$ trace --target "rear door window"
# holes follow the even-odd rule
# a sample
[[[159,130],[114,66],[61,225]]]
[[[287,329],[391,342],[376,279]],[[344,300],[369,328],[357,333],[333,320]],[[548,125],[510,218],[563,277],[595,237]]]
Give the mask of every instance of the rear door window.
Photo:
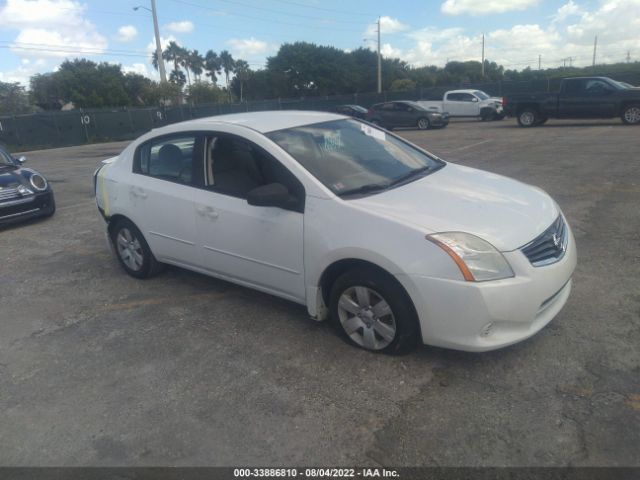
[[[201,134],[182,134],[173,136],[167,136],[152,140],[139,147],[134,164],[134,172],[165,180],[188,185],[198,186],[202,184],[204,175],[198,165],[202,166],[203,148],[203,139]]]

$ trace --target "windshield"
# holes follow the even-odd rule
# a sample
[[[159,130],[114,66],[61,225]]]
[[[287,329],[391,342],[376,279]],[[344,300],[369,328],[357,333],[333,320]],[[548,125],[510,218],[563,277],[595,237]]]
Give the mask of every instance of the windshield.
[[[360,113],[367,113],[367,110],[364,108],[358,105],[352,105],[351,108],[356,111]]]
[[[480,99],[483,100],[489,99],[490,98],[489,95],[482,91],[475,91],[474,94],[476,96]]]
[[[326,122],[272,132],[266,135],[286,151],[321,182],[337,195],[345,195],[383,190],[421,177],[443,166],[444,162],[431,157],[401,140],[381,130],[360,121],[349,119]]]
[[[10,154],[0,147],[0,167],[7,166],[15,166],[15,165]]]

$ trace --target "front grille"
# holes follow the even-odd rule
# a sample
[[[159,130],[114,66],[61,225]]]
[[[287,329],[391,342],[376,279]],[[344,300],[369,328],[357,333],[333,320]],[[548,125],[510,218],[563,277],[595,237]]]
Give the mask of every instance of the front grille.
[[[567,247],[568,237],[568,232],[567,227],[561,215],[540,235],[520,249],[529,260],[532,265],[536,267],[547,265],[557,262],[563,257]]]
[[[5,189],[0,189],[0,201],[16,199],[21,197],[20,192],[19,194],[18,189],[14,188],[3,188]]]

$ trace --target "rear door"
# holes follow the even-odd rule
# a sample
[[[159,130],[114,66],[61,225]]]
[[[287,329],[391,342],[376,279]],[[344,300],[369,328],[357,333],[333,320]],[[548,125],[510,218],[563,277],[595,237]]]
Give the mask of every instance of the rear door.
[[[203,136],[198,133],[180,133],[174,135],[159,137],[142,144],[135,152],[132,181],[128,188],[128,193],[132,219],[142,232],[155,256],[160,260],[188,266],[197,266],[200,262],[199,252],[196,247],[195,205],[193,201],[194,192],[202,181],[201,171],[203,148]]]
[[[568,79],[563,81],[563,88],[559,98],[559,113],[561,117],[578,118],[604,118],[616,116],[617,110],[617,101],[616,88],[603,79],[595,78],[581,78],[579,79]]]

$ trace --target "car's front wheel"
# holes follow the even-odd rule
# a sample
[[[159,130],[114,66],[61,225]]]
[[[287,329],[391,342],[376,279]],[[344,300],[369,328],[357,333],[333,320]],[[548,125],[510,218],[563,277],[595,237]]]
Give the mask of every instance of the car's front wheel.
[[[332,319],[345,339],[350,343],[370,351],[396,354],[405,353],[415,346],[419,338],[419,330],[417,317],[411,301],[401,286],[390,276],[372,268],[362,268],[348,271],[336,280],[331,291],[330,308]]]
[[[131,222],[131,221],[122,218],[111,230],[111,238],[120,264],[129,275],[140,279],[149,278],[161,270],[161,265],[154,257],[147,243],[139,229]]]
[[[640,105],[627,105],[623,110],[621,117],[622,121],[626,124],[631,125],[635,125],[640,124]]]
[[[417,122],[417,128],[420,130],[425,130],[429,129],[430,125],[430,123],[428,119],[424,117],[421,117]]]

